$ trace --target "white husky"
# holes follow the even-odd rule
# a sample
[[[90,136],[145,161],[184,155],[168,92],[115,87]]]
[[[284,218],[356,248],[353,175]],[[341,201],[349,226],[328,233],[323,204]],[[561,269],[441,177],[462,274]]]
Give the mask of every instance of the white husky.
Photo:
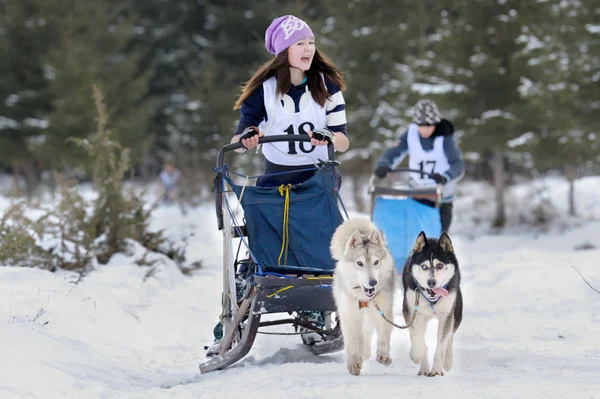
[[[362,361],[368,359],[371,353],[371,340],[374,327],[377,332],[377,362],[387,365],[391,364],[390,351],[390,343],[392,327],[379,313],[375,307],[376,303],[388,320],[393,321],[393,298],[395,286],[395,267],[393,259],[380,233],[372,222],[365,218],[351,218],[337,228],[332,238],[330,247],[333,258],[337,261],[333,279],[333,293],[341,325],[347,359],[347,368],[351,375],[359,375],[362,367]]]

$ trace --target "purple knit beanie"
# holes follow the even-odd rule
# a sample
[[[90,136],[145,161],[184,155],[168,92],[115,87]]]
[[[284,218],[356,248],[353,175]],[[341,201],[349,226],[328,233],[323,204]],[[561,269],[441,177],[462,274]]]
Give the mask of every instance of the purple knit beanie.
[[[274,19],[266,31],[265,36],[265,46],[269,52],[276,55],[287,48],[294,43],[301,39],[308,37],[314,38],[314,34],[306,22],[292,15],[286,15]]]

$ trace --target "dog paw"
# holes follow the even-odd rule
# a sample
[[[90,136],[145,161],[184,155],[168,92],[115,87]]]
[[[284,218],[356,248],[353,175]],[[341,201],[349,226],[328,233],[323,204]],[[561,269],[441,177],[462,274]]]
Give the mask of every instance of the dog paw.
[[[435,364],[431,371],[428,375],[429,377],[440,376],[444,376],[444,371],[440,368],[442,367],[436,367]]]
[[[449,371],[450,371],[453,365],[453,360],[451,356],[446,356],[446,358],[443,365],[444,370]]]
[[[416,364],[420,363],[424,353],[424,348],[421,346],[412,345],[410,350],[409,355],[412,361]]]
[[[361,370],[362,366],[362,359],[359,357],[355,358],[349,358],[347,361],[347,368],[350,374],[356,376],[360,375]]]
[[[389,354],[385,354],[383,353],[377,352],[377,356],[376,358],[377,362],[378,362],[384,365],[389,365],[392,363],[392,359],[390,358]]]
[[[429,368],[421,368],[418,373],[417,375],[420,376],[429,376],[430,372]]]

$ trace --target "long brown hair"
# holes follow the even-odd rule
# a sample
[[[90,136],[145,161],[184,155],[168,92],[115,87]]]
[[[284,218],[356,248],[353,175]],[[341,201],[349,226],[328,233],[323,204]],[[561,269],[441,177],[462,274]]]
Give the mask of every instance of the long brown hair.
[[[286,49],[274,58],[262,65],[246,83],[242,87],[241,93],[234,105],[233,110],[241,108],[242,103],[266,80],[273,76],[276,76],[277,86],[277,94],[285,94],[291,89],[291,79],[288,60],[288,50]],[[330,96],[319,73],[321,73],[330,81],[340,87],[341,92],[346,90],[345,81],[339,69],[325,56],[316,49],[310,69],[306,72],[307,84],[314,100],[323,107],[326,101]]]

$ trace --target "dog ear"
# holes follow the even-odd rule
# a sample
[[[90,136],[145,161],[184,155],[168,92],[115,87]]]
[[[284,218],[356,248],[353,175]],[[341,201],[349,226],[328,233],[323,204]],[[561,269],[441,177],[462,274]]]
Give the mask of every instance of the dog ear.
[[[374,229],[372,233],[370,235],[368,239],[369,239],[369,241],[375,245],[379,246],[383,246],[383,239],[378,229]]]
[[[417,252],[420,251],[426,246],[427,242],[427,238],[424,232],[425,231],[421,231],[416,240],[415,245],[413,249],[413,251]]]
[[[439,246],[444,250],[450,252],[454,252],[453,244],[452,243],[450,239],[450,238],[446,232],[443,232],[439,240]]]
[[[345,252],[347,252],[352,249],[356,248],[357,246],[363,242],[363,240],[359,230],[355,230],[348,240],[346,246]]]

